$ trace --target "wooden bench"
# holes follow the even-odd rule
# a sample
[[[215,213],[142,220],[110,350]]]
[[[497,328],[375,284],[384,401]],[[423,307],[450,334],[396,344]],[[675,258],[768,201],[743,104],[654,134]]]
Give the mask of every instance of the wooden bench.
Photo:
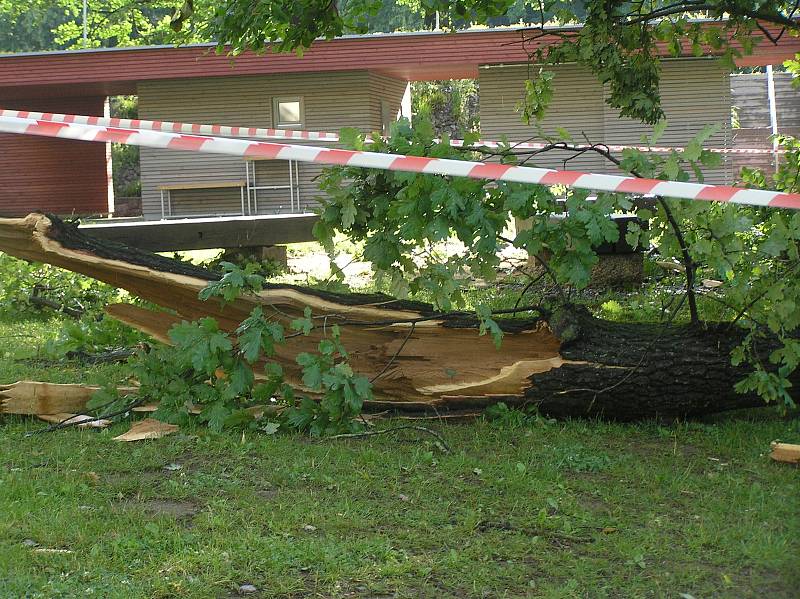
[[[239,215],[246,216],[245,203],[245,190],[248,184],[244,181],[206,181],[208,182],[185,183],[179,184],[161,185],[156,188],[160,191],[161,203],[161,218],[164,219],[172,217],[171,192],[178,190],[217,189],[234,188],[240,188],[241,204],[241,211]],[[192,215],[193,217],[208,216],[221,216],[219,215]]]

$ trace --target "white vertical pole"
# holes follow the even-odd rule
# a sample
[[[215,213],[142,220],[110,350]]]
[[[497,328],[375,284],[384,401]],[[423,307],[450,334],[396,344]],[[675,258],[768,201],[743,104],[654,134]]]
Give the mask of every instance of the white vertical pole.
[[[113,180],[113,169],[112,144],[108,142],[105,144],[106,158],[107,199],[107,209],[110,218],[115,211],[115,196]],[[110,118],[111,116],[110,98],[106,97],[104,101],[104,118]]]
[[[245,164],[247,193],[247,214],[252,216],[251,197],[251,188],[252,186],[250,176],[250,162],[245,159],[244,164]]]
[[[297,208],[298,213],[301,212],[300,195],[300,189],[299,166],[299,162],[294,160],[295,168],[295,177],[296,193],[295,191],[296,196]]]
[[[439,10],[435,11],[435,30],[440,30],[440,15]]]
[[[768,90],[769,110],[772,135],[775,136],[778,134],[777,109],[776,96],[775,91],[773,71],[772,65],[767,65],[766,69]],[[778,141],[773,136],[773,154],[775,169],[778,170]]]
[[[87,21],[88,15],[88,0],[83,0],[83,9],[82,13],[83,21],[83,46],[85,49],[88,45],[88,25]]]
[[[412,91],[411,84],[412,83],[408,82],[401,101],[400,116],[407,118],[410,122],[412,119]]]
[[[294,190],[293,179],[292,160],[288,160],[289,178],[290,203],[290,213],[294,213]]]

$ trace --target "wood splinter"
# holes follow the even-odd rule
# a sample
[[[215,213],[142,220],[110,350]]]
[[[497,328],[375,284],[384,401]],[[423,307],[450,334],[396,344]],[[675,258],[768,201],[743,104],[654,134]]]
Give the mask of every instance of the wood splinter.
[[[772,460],[793,464],[800,464],[800,445],[776,442],[772,442],[770,456]]]

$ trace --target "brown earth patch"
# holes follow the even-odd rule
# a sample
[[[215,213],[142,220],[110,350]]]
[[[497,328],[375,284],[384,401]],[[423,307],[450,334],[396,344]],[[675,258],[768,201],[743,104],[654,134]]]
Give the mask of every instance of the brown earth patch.
[[[172,517],[178,520],[190,520],[200,511],[200,507],[193,503],[188,501],[160,498],[152,499],[128,499],[123,501],[118,505],[125,509],[137,509],[143,511],[148,515],[152,517],[165,516]]]
[[[590,512],[597,514],[607,514],[611,513],[611,506],[599,498],[588,495],[581,495],[577,498],[577,502],[580,507]]]

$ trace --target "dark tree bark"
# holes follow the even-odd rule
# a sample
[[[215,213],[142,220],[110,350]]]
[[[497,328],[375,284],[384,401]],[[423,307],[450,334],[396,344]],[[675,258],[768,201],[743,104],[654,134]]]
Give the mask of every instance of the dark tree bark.
[[[730,351],[742,341],[743,333],[724,324],[702,323],[696,326],[681,326],[654,324],[627,324],[594,319],[583,310],[573,310],[551,320],[551,326],[562,341],[560,353],[568,362],[557,369],[533,376],[525,397],[544,413],[555,417],[584,416],[626,421],[652,417],[665,418],[687,417],[742,408],[764,406],[764,400],[753,394],[745,395],[734,392],[734,384],[746,376],[747,368],[731,366]]]

